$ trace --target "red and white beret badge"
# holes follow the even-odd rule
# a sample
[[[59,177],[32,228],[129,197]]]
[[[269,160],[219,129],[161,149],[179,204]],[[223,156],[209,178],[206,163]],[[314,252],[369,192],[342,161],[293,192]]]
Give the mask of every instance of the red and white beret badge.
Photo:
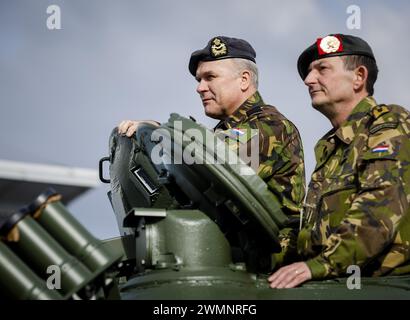
[[[319,55],[323,55],[338,52],[342,52],[343,48],[341,40],[339,36],[335,35],[336,36],[327,36],[323,38],[318,38],[317,41],[317,46]]]

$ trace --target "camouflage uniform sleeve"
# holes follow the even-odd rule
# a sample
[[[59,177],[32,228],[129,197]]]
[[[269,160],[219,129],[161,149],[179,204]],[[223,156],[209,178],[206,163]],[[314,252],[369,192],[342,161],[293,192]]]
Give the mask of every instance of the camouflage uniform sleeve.
[[[289,227],[279,231],[279,238],[282,249],[281,253],[272,255],[272,259],[276,266],[295,261],[297,257],[297,235],[299,227],[300,214],[305,194],[305,177],[302,142],[299,133],[296,128],[290,121],[274,118],[269,114],[260,114],[251,120],[241,124],[235,128],[218,132],[217,135],[228,143],[230,149],[238,153],[241,159],[249,165],[249,157],[252,151],[256,153],[258,165],[252,167],[267,184],[270,190],[281,206],[283,212],[289,216],[291,223]],[[254,154],[250,158],[254,158]]]
[[[281,121],[269,119],[267,120],[258,122],[256,125],[260,133],[260,162],[258,170],[258,175],[266,181],[271,191],[279,197],[284,209],[285,213],[291,216],[299,221],[301,207],[305,196],[305,179],[303,149],[301,139],[295,126],[290,122],[286,120]]]
[[[296,226],[292,228],[285,228],[280,230],[278,236],[281,248],[281,252],[272,254],[272,266],[277,269],[285,265],[287,265],[300,260],[300,258],[297,252],[297,238],[299,230]]]
[[[368,150],[361,154],[363,160],[358,171],[358,178],[359,188],[340,226],[327,239],[321,254],[306,262],[312,273],[313,279],[319,279],[328,277],[344,275],[349,265],[365,266],[374,261],[386,247],[390,245],[396,237],[400,237],[399,228],[404,216],[408,214],[409,206],[410,188],[406,182],[410,180],[410,169],[409,165],[410,153],[410,143],[406,125],[395,128],[384,128],[380,126],[376,132],[371,130],[368,141]],[[389,150],[381,152],[375,152],[375,147],[381,147]],[[402,236],[409,240],[409,229]]]
[[[284,213],[288,215],[291,222],[290,227],[280,230],[279,235],[280,242],[282,249],[281,253],[272,255],[272,259],[277,266],[295,261],[297,258],[297,235],[299,226],[300,212],[305,194],[305,176],[302,143],[298,132],[295,126],[289,121],[273,119],[267,115],[260,115],[257,119],[242,124],[235,128],[242,131],[242,136],[237,136],[238,132],[230,130],[225,130],[225,136],[229,141],[230,148],[243,155],[245,151],[249,153],[254,149],[256,142],[258,145],[259,163],[257,168],[253,168],[257,173],[267,184],[269,188],[280,204]]]
[[[299,229],[300,213],[305,195],[305,177],[303,151],[301,139],[296,128],[291,122],[284,120],[269,119],[256,123],[260,133],[260,148],[261,152],[258,173],[261,178],[267,183],[269,188],[278,198],[282,206],[283,212],[288,215],[290,222],[287,227],[279,231],[279,238],[282,252],[272,255],[276,263],[275,267],[291,263],[298,260],[297,249],[297,236]]]
[[[292,123],[286,120],[281,120],[273,119],[267,115],[260,115],[258,118],[239,125],[234,129],[229,129],[219,133],[218,136],[224,135],[225,140],[229,145],[232,150],[236,151],[245,162],[249,164],[249,157],[253,149],[258,151],[258,164],[257,168],[252,167],[263,180],[267,183],[269,188],[276,196],[288,215],[293,216],[298,220],[305,193],[305,178],[302,143],[298,131]],[[239,135],[237,129],[243,132]],[[255,149],[255,143],[259,146]]]

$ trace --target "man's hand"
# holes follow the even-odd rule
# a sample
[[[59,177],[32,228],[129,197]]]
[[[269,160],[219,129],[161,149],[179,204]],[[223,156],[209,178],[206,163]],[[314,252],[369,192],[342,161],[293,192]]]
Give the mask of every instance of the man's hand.
[[[136,121],[138,120],[123,120],[118,126],[118,133],[122,135],[126,135],[127,137],[131,137],[137,130],[138,126],[144,123],[154,124],[153,125],[157,126],[161,125],[157,122],[152,120]]]
[[[271,275],[268,279],[271,288],[293,288],[306,281],[312,278],[311,272],[309,268],[305,262],[297,262],[281,268]]]

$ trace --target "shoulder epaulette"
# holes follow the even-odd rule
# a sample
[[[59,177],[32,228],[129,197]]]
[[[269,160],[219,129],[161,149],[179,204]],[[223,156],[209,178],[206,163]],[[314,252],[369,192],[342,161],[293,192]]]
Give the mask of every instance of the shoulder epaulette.
[[[375,119],[379,118],[382,115],[389,112],[390,110],[387,105],[382,104],[375,106],[372,110],[372,114]]]
[[[386,105],[384,104],[380,104],[382,105],[378,105],[372,109],[372,115],[374,118],[373,124],[369,130],[369,134],[373,134],[383,129],[393,129],[397,127],[399,123],[399,122],[398,118],[396,114],[391,112],[392,110],[391,106]],[[386,115],[385,118],[381,116]]]

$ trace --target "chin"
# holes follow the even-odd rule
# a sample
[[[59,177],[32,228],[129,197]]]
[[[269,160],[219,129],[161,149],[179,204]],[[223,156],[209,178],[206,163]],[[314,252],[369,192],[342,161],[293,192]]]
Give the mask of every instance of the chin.
[[[316,109],[321,107],[322,106],[327,104],[327,102],[323,99],[313,98],[311,101],[312,106]]]
[[[222,118],[221,114],[214,112],[212,111],[215,111],[210,108],[205,107],[205,111],[204,109],[206,116],[207,116],[214,119],[220,119]]]
[[[314,109],[318,111],[320,111],[322,108],[323,104],[319,102],[315,101],[312,100],[311,104]]]
[[[211,118],[221,120],[223,117],[221,115],[212,113],[211,112],[207,112],[205,111],[206,116]]]

